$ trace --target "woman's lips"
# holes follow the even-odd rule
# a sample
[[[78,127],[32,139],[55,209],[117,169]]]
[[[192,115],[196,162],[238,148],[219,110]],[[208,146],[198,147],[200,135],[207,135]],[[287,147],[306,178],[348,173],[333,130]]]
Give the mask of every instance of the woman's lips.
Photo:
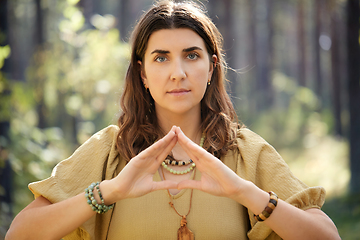
[[[186,94],[190,92],[190,90],[184,89],[175,89],[168,92],[168,93],[174,96],[181,96]]]

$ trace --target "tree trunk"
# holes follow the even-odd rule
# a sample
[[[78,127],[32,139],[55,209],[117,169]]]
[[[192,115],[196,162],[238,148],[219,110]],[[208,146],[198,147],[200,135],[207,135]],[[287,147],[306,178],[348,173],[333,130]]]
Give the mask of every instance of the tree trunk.
[[[91,26],[90,21],[91,18],[94,13],[94,11],[93,0],[80,0],[78,4],[82,10],[82,12],[84,16],[85,20],[85,24],[89,26]]]
[[[233,1],[234,0],[225,0],[221,2],[224,4],[224,11],[222,14],[223,21],[222,19],[223,30],[224,44],[224,46],[226,51],[227,61],[230,67],[234,69],[235,63],[235,55],[236,51],[235,34],[233,27],[233,19],[232,10],[234,6]],[[236,74],[232,71],[228,71],[228,78],[230,81],[230,87],[229,91],[231,95],[236,95]]]
[[[257,104],[257,99],[255,94],[257,85],[256,83],[257,71],[257,44],[256,46],[257,38],[256,31],[257,27],[256,14],[256,5],[257,1],[255,0],[248,0],[249,11],[248,18],[249,25],[248,26],[248,44],[249,52],[248,56],[249,66],[251,70],[251,75],[250,77],[251,81],[249,81],[250,87],[249,86],[250,92],[251,93],[247,96],[252,96],[252,94],[254,94],[252,100],[253,101],[249,101],[249,107],[250,113],[256,112]]]
[[[318,105],[319,109],[320,110],[323,104],[323,84],[321,63],[320,56],[320,47],[319,40],[320,36],[321,18],[322,0],[313,0],[314,4],[314,35],[313,44],[314,42],[314,60],[315,82],[315,92],[317,96],[320,101],[319,106]]]
[[[35,0],[36,12],[35,18],[34,41],[35,47],[35,51],[41,51],[42,47],[43,44],[45,39],[44,38],[43,13],[41,5],[41,0]],[[47,124],[46,123],[46,116],[45,118],[46,112],[45,105],[43,96],[41,96],[40,98],[39,96],[39,101],[37,104],[37,112],[39,121],[38,122],[38,127],[41,128],[45,128]],[[38,84],[41,86],[37,86],[41,89],[45,89],[42,85],[44,84],[44,79],[38,79]],[[38,91],[38,93],[43,95],[43,91]]]
[[[217,26],[223,37],[224,43],[224,49],[226,61],[230,68],[234,68],[235,64],[235,53],[237,52],[236,47],[236,43],[235,32],[233,27],[234,21],[233,15],[234,1],[232,0],[225,0],[223,1],[209,1],[209,7],[210,16],[213,20]],[[227,78],[229,79],[230,83],[227,90],[229,90],[230,95],[236,95],[236,86],[237,88],[236,79],[237,75],[230,69],[227,73]]]
[[[8,151],[7,147],[10,143],[9,134],[10,124],[9,119],[3,119],[0,123],[0,137],[4,140],[0,146],[0,186],[3,190],[3,192],[0,196],[0,210],[2,215],[2,220],[0,226],[0,235],[0,239],[4,238],[5,232],[1,231],[3,229],[8,229],[13,218],[13,207],[12,209],[13,201],[12,197],[13,191],[13,173],[8,157]],[[0,39],[0,46],[4,46],[9,44],[8,37],[8,4],[7,0],[0,0],[0,34],[4,37]],[[0,82],[9,74],[10,70],[9,60],[6,59],[2,68],[0,66]],[[0,98],[6,98],[10,95],[9,91],[3,89],[0,93]],[[1,112],[5,112],[10,111],[9,109],[0,109]],[[4,107],[5,104],[1,104],[0,107]]]
[[[360,14],[359,0],[347,0],[347,28],[348,36],[347,34],[348,57],[348,82],[349,98],[350,126],[349,136],[350,146],[350,166],[351,174],[350,189],[352,193],[360,193],[360,123],[360,67],[360,57],[359,34],[359,30],[360,26],[359,22]]]
[[[218,17],[213,16],[212,19],[217,20],[217,25],[219,29],[223,36],[224,42],[224,46],[225,56],[227,63],[230,67],[230,68],[234,68],[235,64],[235,57],[234,53],[236,52],[235,33],[233,27],[233,16],[232,14],[234,6],[233,0],[226,0],[222,1],[216,1],[212,2],[212,9],[214,13],[216,11]],[[227,76],[230,81],[229,91],[232,95],[236,94],[236,74],[231,70],[227,72]]]
[[[272,46],[273,32],[272,16],[273,6],[273,1],[259,1],[249,0],[250,16],[249,20],[250,24],[249,29],[249,48],[251,49],[249,61],[251,65],[255,69],[254,78],[255,85],[252,90],[252,92],[257,93],[255,98],[254,98],[256,106],[255,107],[257,111],[261,111],[271,106],[273,101],[273,94],[271,72],[273,65],[273,51],[271,50]]]
[[[257,54],[258,75],[257,78],[257,88],[260,92],[258,109],[261,110],[269,108],[272,104],[273,100],[273,94],[271,72],[273,68],[273,60],[274,62],[273,53],[273,27],[272,21],[273,1],[269,0],[261,3],[263,5],[258,5],[258,7],[263,8],[259,10],[265,13],[263,17],[260,18],[260,27],[258,32],[259,36],[257,44],[258,44],[257,49],[258,49]],[[258,9],[257,15],[260,16],[263,14],[260,14]]]
[[[341,90],[340,77],[341,79],[340,70],[341,64],[340,59],[339,38],[339,34],[338,27],[339,19],[336,10],[334,1],[329,1],[328,4],[330,4],[329,9],[331,21],[331,38],[332,42],[331,47],[331,76],[332,85],[331,90],[333,111],[335,123],[335,135],[339,136],[343,135],[341,119]]]
[[[44,36],[43,17],[43,13],[41,5],[41,0],[35,0],[36,11],[35,22],[35,43],[36,45],[41,46],[44,41]]]
[[[121,39],[125,41],[128,36],[129,26],[132,24],[131,19],[129,15],[130,9],[130,1],[128,0],[121,0],[120,7],[120,14],[119,18],[120,24],[119,23],[120,35]]]
[[[300,0],[298,2],[297,8],[298,14],[298,57],[299,55],[298,61],[299,59],[298,66],[298,81],[300,86],[306,86],[306,56],[305,52],[306,52],[305,46],[305,42],[304,15],[304,1]]]

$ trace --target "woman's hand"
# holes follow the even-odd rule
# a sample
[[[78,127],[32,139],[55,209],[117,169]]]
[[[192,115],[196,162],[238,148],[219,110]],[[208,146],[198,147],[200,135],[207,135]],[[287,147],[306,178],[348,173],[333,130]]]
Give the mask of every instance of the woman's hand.
[[[186,180],[179,183],[178,189],[192,188],[197,189],[210,194],[218,196],[228,197],[233,199],[238,198],[240,193],[244,186],[248,182],[241,178],[233,171],[222,162],[211,154],[187,138],[180,128],[176,128],[176,133],[178,138],[178,142],[191,159],[195,162],[197,170],[201,172],[201,181],[190,180]]]
[[[178,137],[178,142],[191,159],[196,163],[196,167],[201,173],[201,177],[200,181],[190,180],[186,180],[178,184],[178,189],[191,188],[197,189],[213,195],[221,196],[230,198],[240,203],[254,213],[261,213],[269,200],[269,195],[255,185],[250,182],[245,180],[240,177],[218,159],[194,143],[184,135],[180,128],[176,128],[176,133]],[[283,239],[340,239],[336,227],[328,216],[319,209],[309,209],[304,211],[279,199],[278,205],[270,217],[264,223],[266,224]]]
[[[107,205],[122,199],[139,197],[156,190],[165,189],[177,189],[177,183],[169,180],[157,182],[153,182],[153,176],[156,172],[163,161],[175,145],[177,141],[177,137],[175,131],[176,127],[173,127],[168,134],[130,160],[129,162],[115,178],[111,180],[102,182],[100,187]]]

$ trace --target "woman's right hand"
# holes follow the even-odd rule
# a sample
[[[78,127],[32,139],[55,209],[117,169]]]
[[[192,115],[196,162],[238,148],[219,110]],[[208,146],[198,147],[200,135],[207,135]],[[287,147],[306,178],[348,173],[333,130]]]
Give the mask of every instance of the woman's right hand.
[[[33,239],[59,239],[75,230],[75,229],[96,214],[89,206],[85,199],[85,193],[83,192],[73,197],[53,204],[48,200],[40,196],[31,203],[16,216],[12,223],[10,228],[7,233],[6,240]],[[158,169],[162,162],[177,142],[174,126],[167,135],[140,153],[130,161],[116,177],[110,180],[104,181],[100,184],[102,194],[107,205],[111,204],[119,200],[126,198],[138,197],[155,190],[170,188],[177,188],[177,183],[169,181],[153,182],[153,176]],[[94,191],[94,197],[98,192]]]
[[[175,126],[169,131],[169,133],[133,158],[129,162],[116,177],[110,180],[103,181],[100,185],[101,191],[106,204],[111,204],[122,199],[139,197],[156,190],[167,189],[177,189],[177,183],[169,180],[157,182],[153,181],[153,176],[156,172],[163,161],[175,145],[177,141],[177,137],[175,131]]]

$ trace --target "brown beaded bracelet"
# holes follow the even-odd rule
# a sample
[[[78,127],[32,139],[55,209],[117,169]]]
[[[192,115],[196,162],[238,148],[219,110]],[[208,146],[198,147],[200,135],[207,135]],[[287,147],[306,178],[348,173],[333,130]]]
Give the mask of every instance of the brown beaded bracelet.
[[[265,208],[261,214],[257,215],[254,214],[255,219],[259,221],[263,221],[267,219],[271,214],[277,205],[278,200],[278,196],[273,192],[271,191],[269,192],[270,196],[270,199],[268,204]]]

